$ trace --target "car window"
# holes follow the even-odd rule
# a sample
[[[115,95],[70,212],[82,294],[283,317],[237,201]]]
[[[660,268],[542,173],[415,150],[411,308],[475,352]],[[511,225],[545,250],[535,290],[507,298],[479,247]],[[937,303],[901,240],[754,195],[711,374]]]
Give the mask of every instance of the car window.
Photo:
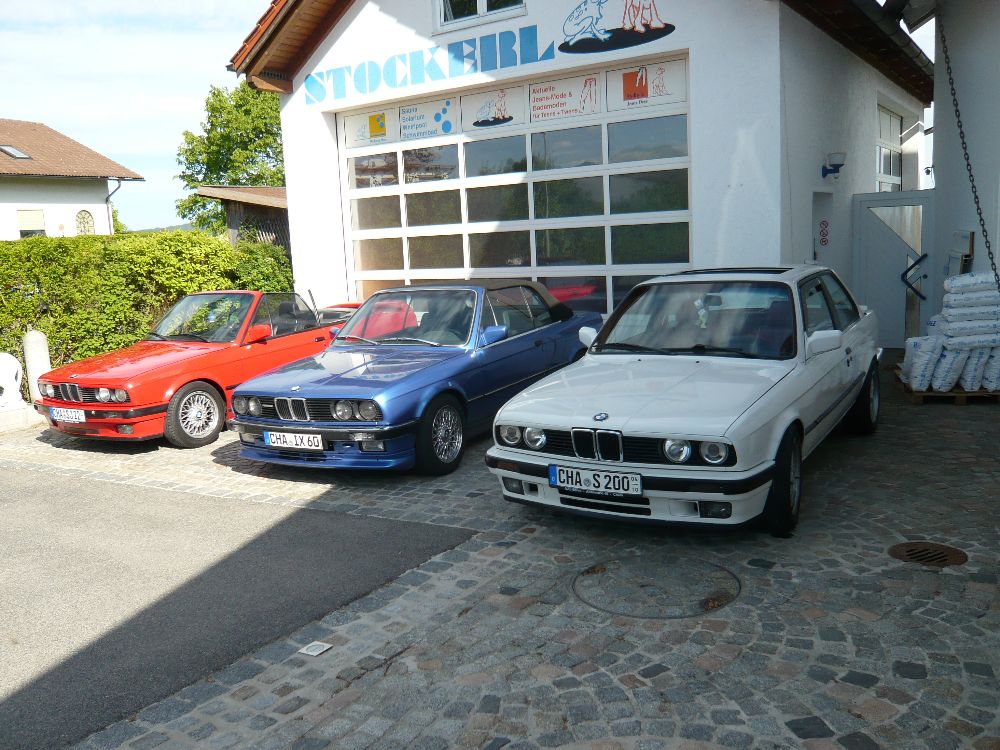
[[[802,303],[806,334],[810,335],[816,331],[831,330],[835,329],[833,318],[824,293],[822,283],[818,277],[804,284],[801,289]]]
[[[834,308],[840,330],[844,330],[860,317],[858,309],[846,290],[837,278],[831,274],[824,274],[823,281]]]
[[[548,325],[552,322],[552,316],[548,306],[538,293],[530,287],[520,287],[520,289],[526,301],[529,312],[534,327],[539,328]]]
[[[318,323],[316,315],[309,307],[297,294],[289,293],[269,293],[264,295],[255,313],[252,325],[263,324],[269,324],[272,328],[272,336],[280,336],[316,327]]]
[[[347,322],[332,346],[355,345],[357,340],[376,345],[385,343],[408,346],[424,345],[441,346],[462,346],[470,339],[475,314],[476,293],[470,290],[458,289],[426,289],[417,287],[412,290],[381,292],[371,297]]]
[[[162,319],[155,328],[151,336],[161,339],[224,342],[231,342],[242,326],[254,297],[248,293],[199,293],[189,295],[178,302]]]
[[[510,288],[488,291],[486,295],[487,305],[487,320],[486,324],[507,326],[509,338],[530,331],[535,327],[531,313],[521,287]]]

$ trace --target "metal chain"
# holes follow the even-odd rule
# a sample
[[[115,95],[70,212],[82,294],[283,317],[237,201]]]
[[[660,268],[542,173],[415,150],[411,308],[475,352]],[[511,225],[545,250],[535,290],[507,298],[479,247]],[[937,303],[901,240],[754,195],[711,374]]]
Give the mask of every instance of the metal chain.
[[[955,116],[966,168],[983,237],[993,274],[999,291],[1000,291],[1000,275],[998,271],[978,192],[972,167],[958,101],[952,68],[941,14],[939,6],[936,20],[937,28],[940,33],[947,73]]]

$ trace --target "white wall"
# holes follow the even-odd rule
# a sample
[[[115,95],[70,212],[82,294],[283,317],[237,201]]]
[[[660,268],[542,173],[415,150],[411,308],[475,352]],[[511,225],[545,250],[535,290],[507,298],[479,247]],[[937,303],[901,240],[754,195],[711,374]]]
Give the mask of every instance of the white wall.
[[[784,4],[780,10],[783,153],[781,251],[782,262],[801,262],[813,258],[813,193],[830,193],[829,245],[817,247],[817,262],[833,267],[850,285],[855,284],[852,247],[851,200],[854,194],[876,191],[876,142],[878,134],[878,105],[883,105],[903,116],[904,131],[921,119],[924,109],[920,102]],[[821,176],[821,168],[829,152],[845,152],[848,158],[838,178]],[[916,189],[917,158],[914,153],[912,166],[909,156],[904,159],[904,190]]]
[[[335,303],[354,292],[346,289],[343,255],[344,232],[339,208],[340,170],[332,113],[364,104],[425,98],[429,94],[496,81],[522,81],[550,77],[552,73],[677,51],[689,53],[692,241],[692,263],[699,266],[779,262],[780,234],[780,161],[778,3],[774,0],[656,0],[663,20],[676,26],[674,33],[659,40],[622,51],[572,55],[554,49],[550,59],[479,73],[392,88],[383,82],[367,96],[356,91],[352,72],[369,60],[381,64],[395,54],[406,55],[459,41],[536,25],[538,37],[537,53],[544,56],[550,42],[556,47],[564,40],[563,24],[580,0],[527,0],[528,14],[443,34],[433,33],[434,0],[386,0],[355,4],[293,80],[293,93],[283,98],[282,115],[291,238],[297,292],[311,287],[319,306]],[[625,0],[609,0],[603,9],[607,28],[620,25]],[[331,75],[343,76],[345,97],[335,98]],[[436,59],[446,61],[447,55],[438,51]]]
[[[4,176],[0,178],[0,240],[19,240],[18,210],[43,209],[46,235],[51,237],[76,236],[76,213],[81,210],[88,210],[94,218],[95,234],[112,234],[105,198],[108,193],[107,180],[97,179],[54,178]]]

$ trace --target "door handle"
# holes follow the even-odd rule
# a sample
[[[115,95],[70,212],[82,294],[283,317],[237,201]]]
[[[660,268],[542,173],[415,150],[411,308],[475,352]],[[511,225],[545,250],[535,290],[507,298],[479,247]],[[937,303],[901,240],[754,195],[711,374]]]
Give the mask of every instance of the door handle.
[[[544,344],[544,340],[540,339],[533,341],[535,347],[542,347]]]
[[[323,341],[327,338],[324,336],[319,336],[314,338],[314,342],[318,342]]]

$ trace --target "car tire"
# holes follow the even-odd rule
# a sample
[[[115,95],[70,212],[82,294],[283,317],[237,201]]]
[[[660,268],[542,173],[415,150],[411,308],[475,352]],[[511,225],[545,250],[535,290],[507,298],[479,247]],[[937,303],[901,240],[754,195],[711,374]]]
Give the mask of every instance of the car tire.
[[[877,427],[880,409],[880,376],[877,362],[873,362],[869,369],[861,391],[847,416],[847,424],[851,431],[857,434],[866,435],[874,433]]]
[[[460,463],[465,449],[465,422],[462,407],[456,398],[446,393],[433,398],[424,411],[417,433],[416,444],[416,464],[419,471],[424,474],[437,476],[450,473],[456,469]]]
[[[777,450],[770,490],[766,502],[762,518],[765,527],[773,536],[787,536],[793,531],[798,522],[801,504],[802,486],[802,463],[801,438],[798,430],[793,427],[786,432]]]
[[[169,442],[178,448],[195,448],[207,445],[215,441],[224,426],[225,408],[221,397],[213,386],[203,381],[195,381],[185,385],[174,394],[167,407],[164,429],[164,435]]]

